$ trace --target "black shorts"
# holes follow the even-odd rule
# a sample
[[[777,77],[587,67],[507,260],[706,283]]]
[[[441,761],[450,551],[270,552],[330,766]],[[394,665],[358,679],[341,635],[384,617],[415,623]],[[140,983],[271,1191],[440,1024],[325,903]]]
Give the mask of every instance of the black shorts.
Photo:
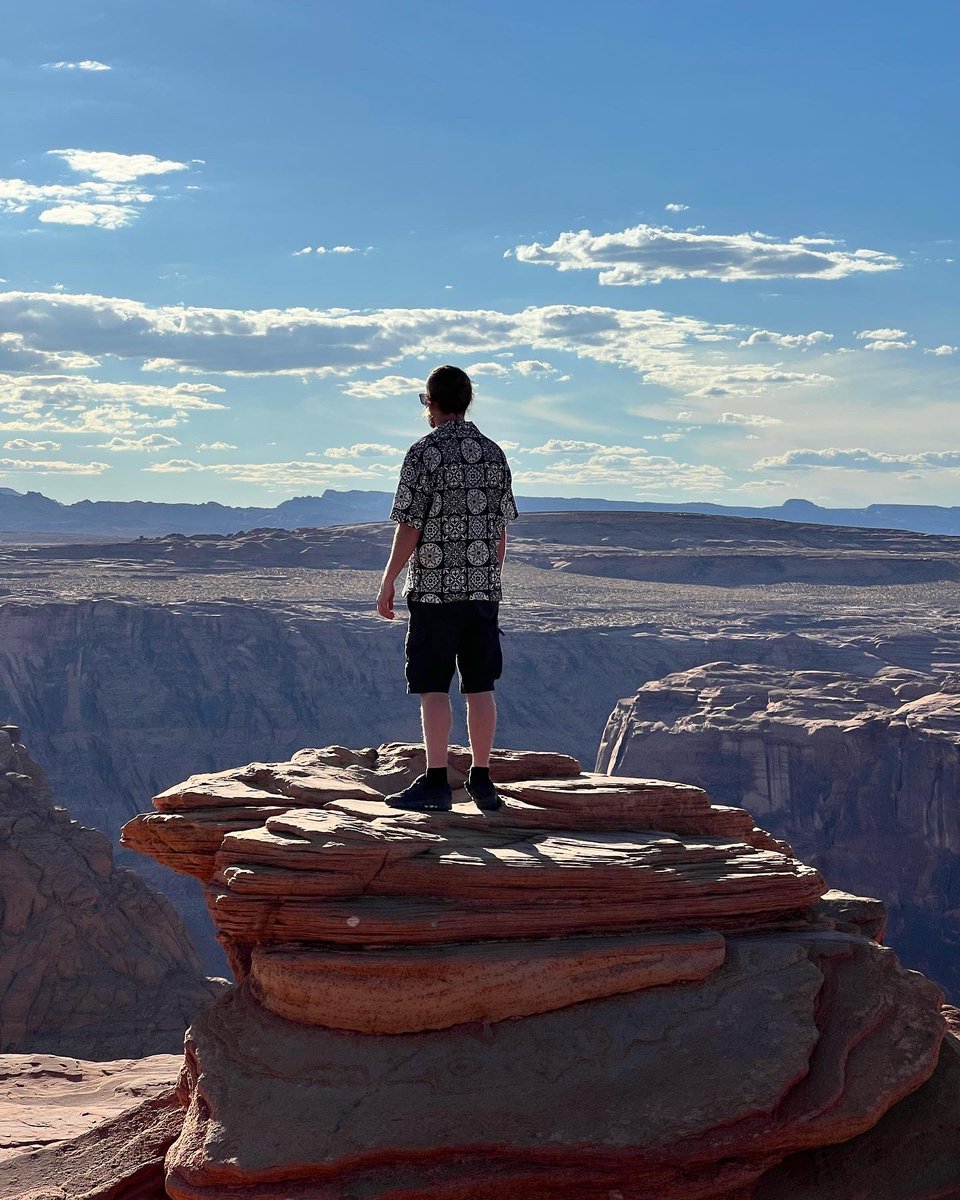
[[[475,600],[440,603],[426,603],[407,599],[410,617],[405,643],[405,671],[408,693],[448,692],[455,668],[459,671],[461,693],[494,691],[494,681],[502,674],[502,654],[498,621],[499,603],[495,601]]]

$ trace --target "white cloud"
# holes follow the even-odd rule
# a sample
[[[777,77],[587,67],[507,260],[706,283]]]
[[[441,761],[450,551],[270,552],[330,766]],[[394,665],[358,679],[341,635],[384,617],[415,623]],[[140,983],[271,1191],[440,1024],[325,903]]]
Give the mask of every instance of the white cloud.
[[[642,285],[689,278],[711,278],[724,281],[787,278],[840,279],[855,273],[892,270],[902,265],[894,256],[868,249],[840,250],[834,240],[799,236],[783,241],[757,231],[728,235],[713,234],[642,224],[617,233],[594,235],[588,230],[563,232],[550,244],[518,245],[513,252],[518,261],[553,266],[562,271],[597,270],[600,285]]]
[[[564,453],[599,451],[604,449],[603,445],[598,442],[566,439],[550,439],[541,445],[527,449],[526,453],[545,455],[550,455]]]
[[[130,436],[143,432],[145,426],[152,430],[179,425],[187,421],[192,411],[222,411],[225,406],[209,397],[222,393],[222,389],[212,384],[179,384],[172,386],[137,383],[120,383],[97,380],[85,375],[43,374],[12,374],[0,372],[0,431],[32,433],[73,433]]]
[[[396,465],[371,463],[363,467],[344,462],[328,463],[316,461],[309,462],[301,461],[221,464],[201,464],[189,459],[175,459],[141,468],[148,473],[176,473],[201,472],[226,478],[234,482],[258,485],[273,491],[282,491],[294,488],[321,488],[343,482],[358,482],[363,480],[383,482],[385,476],[392,477],[396,470]]]
[[[328,247],[319,244],[315,249],[315,253],[319,255],[327,254],[342,255],[359,253],[361,248],[346,244],[340,244]]]
[[[931,349],[925,349],[924,352],[938,356],[945,356],[957,353],[960,347],[948,344],[943,344]]]
[[[761,414],[746,414],[735,412],[723,412],[720,416],[720,423],[754,427],[779,425],[783,423],[781,419]]]
[[[132,182],[142,177],[160,175],[187,170],[191,164],[174,160],[162,160],[151,154],[126,154],[109,151],[94,151],[71,148],[49,150],[48,154],[62,159],[72,171],[106,182],[119,184]]]
[[[312,246],[306,246],[294,252],[293,251],[293,256],[300,256],[307,255],[312,253]]]
[[[0,371],[7,369],[18,371],[53,370],[96,367],[100,365],[99,360],[89,355],[79,353],[44,351],[29,348],[22,334],[8,333],[0,333]]]
[[[224,441],[216,441],[209,443],[197,443],[196,450],[208,450],[219,451],[234,450],[238,448],[237,445]]]
[[[555,368],[549,363],[538,360],[519,360],[513,364],[513,369],[522,376],[527,377],[539,377],[550,374],[555,372]]]
[[[674,202],[666,203],[664,207],[666,211],[667,211],[676,213],[689,210],[690,206],[686,204]]]
[[[151,154],[129,155],[112,152],[64,149],[48,151],[50,155],[58,157],[74,172],[92,177],[81,182],[70,183],[37,184],[18,178],[0,179],[0,213],[24,214],[39,210],[38,219],[42,224],[58,224],[117,229],[129,224],[139,216],[144,206],[156,198],[138,182],[142,177],[168,174],[172,171],[188,170],[191,164],[159,159]]]
[[[389,375],[377,379],[351,382],[342,389],[345,394],[358,399],[383,399],[397,395],[408,394],[416,395],[425,388],[424,380],[407,376]]]
[[[12,450],[41,451],[53,452],[61,449],[61,444],[55,441],[41,440],[32,440],[21,438],[15,438],[4,443],[4,449]]]
[[[489,375],[497,377],[503,377],[509,375],[509,370],[503,364],[491,361],[492,362],[477,362],[470,365],[466,368],[466,372],[471,378],[480,375]]]
[[[174,437],[157,433],[153,433],[137,438],[114,436],[104,443],[99,444],[97,448],[105,449],[116,452],[125,451],[155,452],[181,445],[180,441]]]
[[[52,460],[27,460],[7,458],[0,458],[0,474],[22,471],[36,472],[41,474],[98,475],[110,469],[108,464],[94,461],[85,463],[74,463]]]
[[[743,326],[713,323],[656,309],[631,310],[596,306],[550,305],[506,313],[494,310],[418,309],[347,310],[306,308],[242,310],[179,306],[154,307],[132,300],[91,295],[0,292],[0,326],[23,338],[24,347],[40,352],[92,353],[142,361],[143,370],[233,375],[350,376],[359,371],[382,370],[413,357],[445,362],[462,355],[485,363],[523,348],[545,354],[544,360],[522,357],[519,362],[548,361],[552,351],[634,370],[644,381],[687,395],[755,398],[775,386],[816,386],[831,380],[823,373],[788,371],[780,364],[746,363],[734,344],[743,334]],[[425,386],[421,378],[389,373],[378,378],[348,382],[343,393],[359,400],[418,393]]]
[[[357,443],[351,446],[339,447],[331,447],[322,451],[324,456],[338,459],[364,457],[373,455],[392,456],[401,456],[403,451],[390,445],[379,443]]]
[[[761,459],[754,465],[756,469],[786,469],[807,467],[834,468],[875,471],[899,471],[905,469],[951,469],[960,468],[960,450],[942,451],[931,451],[909,454],[893,454],[858,448],[845,449],[829,448],[818,450],[805,448],[792,450],[780,455]]]
[[[916,340],[911,338],[904,330],[889,328],[879,328],[872,330],[864,330],[856,333],[856,338],[868,342],[862,349],[874,351],[878,350],[905,349],[913,348],[917,345]]]
[[[96,226],[112,230],[131,224],[139,214],[139,210],[132,206],[101,204],[71,203],[50,208],[40,213],[38,218],[41,223],[63,224],[82,226]]]
[[[96,60],[87,59],[75,62],[71,61],[61,61],[41,64],[45,69],[64,70],[76,70],[97,72],[108,71],[112,69],[109,65],[103,63]]]
[[[156,473],[181,473],[196,470],[205,470],[204,465],[188,459],[174,459],[159,463],[155,463],[142,469],[147,472]]]
[[[730,479],[724,470],[713,465],[682,463],[668,457],[651,455],[645,450],[626,447],[612,447],[579,461],[562,459],[535,470],[513,470],[514,482],[525,486],[558,487],[565,491],[577,486],[604,487],[615,486],[626,490],[637,498],[666,498],[681,492],[687,496],[697,491],[715,494],[729,485]]]
[[[756,330],[738,344],[742,347],[750,347],[761,344],[770,344],[786,348],[807,348],[823,342],[833,341],[834,334],[818,330],[804,334],[785,334],[764,330]]]

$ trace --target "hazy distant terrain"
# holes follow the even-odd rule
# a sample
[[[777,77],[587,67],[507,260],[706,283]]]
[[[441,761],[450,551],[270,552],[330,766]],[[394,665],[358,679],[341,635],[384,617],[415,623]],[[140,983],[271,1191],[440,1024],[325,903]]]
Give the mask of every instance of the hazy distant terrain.
[[[19,493],[15,489],[0,487],[0,543],[29,540],[43,543],[79,539],[110,540],[175,533],[231,533],[265,527],[289,529],[384,520],[388,517],[393,492],[326,489],[321,496],[296,497],[274,506],[235,507],[216,503],[177,503],[142,501],[79,501],[66,505],[38,492]],[[875,504],[859,509],[827,509],[802,499],[791,499],[778,506],[756,508],[705,503],[662,503],[580,498],[518,496],[518,507],[525,513],[580,511],[601,512],[694,513],[704,515],[771,519],[801,523],[912,531],[953,536],[960,535],[960,507],[902,504]]]
[[[258,759],[279,760],[306,745],[371,745],[418,736],[417,704],[403,692],[402,663],[403,620],[388,624],[374,616],[373,601],[392,526],[381,524],[291,531],[262,529],[239,536],[167,537],[120,544],[9,549],[2,554],[5,596],[0,607],[0,718],[18,722],[60,799],[78,819],[116,835],[125,819],[148,806],[151,795],[190,774]],[[526,515],[512,527],[502,621],[508,668],[499,687],[501,745],[572,752],[592,767],[608,716],[618,701],[649,681],[718,660],[796,670],[828,670],[866,679],[888,665],[937,675],[960,667],[960,541],[942,537],[693,515],[610,512]],[[122,858],[162,885],[181,908],[210,968],[224,969],[198,891],[125,851]]]

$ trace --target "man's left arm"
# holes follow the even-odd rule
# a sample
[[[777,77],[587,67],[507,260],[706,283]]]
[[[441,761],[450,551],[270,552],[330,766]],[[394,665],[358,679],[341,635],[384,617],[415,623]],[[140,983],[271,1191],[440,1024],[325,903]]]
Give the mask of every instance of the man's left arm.
[[[507,531],[505,526],[501,533],[496,550],[499,567],[502,569],[505,557],[507,540]]]

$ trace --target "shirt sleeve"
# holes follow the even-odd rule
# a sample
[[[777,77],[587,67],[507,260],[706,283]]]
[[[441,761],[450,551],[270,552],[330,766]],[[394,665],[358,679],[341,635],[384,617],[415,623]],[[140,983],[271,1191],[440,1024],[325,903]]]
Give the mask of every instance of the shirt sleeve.
[[[400,471],[399,481],[390,515],[390,520],[420,529],[424,526],[431,504],[432,494],[427,482],[422,453],[417,445],[413,445],[407,453]]]
[[[516,520],[519,514],[513,493],[511,469],[505,460],[504,465],[504,493],[501,502],[501,514],[507,522]]]

